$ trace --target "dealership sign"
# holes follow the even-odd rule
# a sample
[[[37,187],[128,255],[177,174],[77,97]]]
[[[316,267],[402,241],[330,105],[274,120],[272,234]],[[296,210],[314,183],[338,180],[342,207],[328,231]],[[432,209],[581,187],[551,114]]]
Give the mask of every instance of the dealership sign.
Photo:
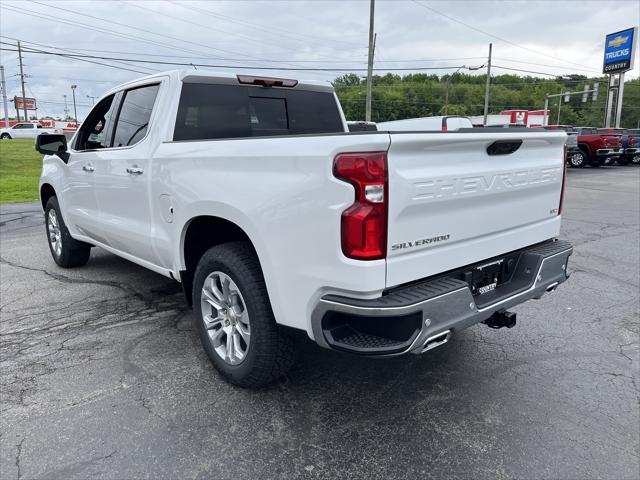
[[[633,69],[633,65],[635,54],[635,46],[637,42],[637,27],[636,27],[606,35],[604,57],[603,72],[608,74],[624,72]]]
[[[37,110],[36,102],[36,98],[29,98],[14,96],[14,105],[17,110],[22,110],[26,107],[27,110]]]

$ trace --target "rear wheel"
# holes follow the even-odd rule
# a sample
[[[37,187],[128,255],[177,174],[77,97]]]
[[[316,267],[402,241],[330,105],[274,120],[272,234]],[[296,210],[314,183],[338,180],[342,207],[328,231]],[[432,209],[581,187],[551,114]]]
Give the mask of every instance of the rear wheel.
[[[76,240],[72,238],[67,228],[62,216],[57,198],[54,196],[48,200],[45,210],[45,220],[48,242],[51,253],[54,260],[58,265],[64,268],[70,268],[86,264],[90,257],[91,245]]]
[[[577,168],[581,168],[585,166],[587,162],[583,151],[578,151],[580,152],[576,152],[569,157],[569,165],[572,167]]]
[[[276,325],[258,260],[251,246],[245,242],[233,242],[212,247],[201,258],[196,269],[192,293],[195,319],[202,344],[211,362],[228,382],[243,387],[257,388],[274,381],[288,372],[295,358],[293,341],[280,332]]]
[[[635,153],[637,154],[633,154],[630,158],[630,162],[635,165],[636,165],[640,164],[640,153]]]

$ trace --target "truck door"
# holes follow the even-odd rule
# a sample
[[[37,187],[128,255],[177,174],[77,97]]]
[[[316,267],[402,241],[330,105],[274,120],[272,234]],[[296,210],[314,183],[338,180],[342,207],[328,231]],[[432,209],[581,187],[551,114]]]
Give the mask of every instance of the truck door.
[[[69,151],[70,155],[67,165],[66,178],[61,198],[65,220],[72,232],[88,237],[99,243],[108,244],[101,221],[95,190],[95,169],[104,157],[110,155],[110,130],[119,95],[110,95],[99,102],[88,115],[74,139]]]
[[[122,92],[122,98],[113,128],[112,147],[95,166],[95,189],[102,222],[109,245],[113,248],[142,260],[157,264],[157,257],[150,241],[151,232],[150,179],[150,160],[153,150],[153,143],[148,135],[152,112],[160,84],[156,83],[140,86]]]

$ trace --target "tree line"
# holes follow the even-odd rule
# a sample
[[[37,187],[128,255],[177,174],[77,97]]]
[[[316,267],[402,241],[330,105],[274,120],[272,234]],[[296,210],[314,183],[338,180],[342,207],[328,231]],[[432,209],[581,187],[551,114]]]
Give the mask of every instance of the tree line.
[[[441,76],[420,73],[401,76],[389,73],[383,76],[374,75],[372,93],[372,120],[377,122],[408,118],[443,115],[445,110],[447,82],[449,87],[447,115],[482,115],[484,110],[485,76],[462,73]],[[593,102],[590,95],[587,103],[582,103],[581,95],[573,95],[568,103],[564,103],[564,97],[549,99],[550,124],[558,123],[558,103],[560,102],[560,123],[576,126],[603,127],[605,118],[607,77],[588,78],[582,75],[571,75],[550,79],[527,76],[498,75],[491,78],[489,114],[497,114],[504,110],[514,109],[537,110],[543,109],[545,95],[573,91],[582,91],[587,84],[592,88],[595,82],[599,82],[599,95]],[[365,120],[366,80],[355,74],[346,74],[335,79],[333,83],[348,120]],[[640,78],[625,82],[625,86],[621,126],[628,128],[640,128]]]

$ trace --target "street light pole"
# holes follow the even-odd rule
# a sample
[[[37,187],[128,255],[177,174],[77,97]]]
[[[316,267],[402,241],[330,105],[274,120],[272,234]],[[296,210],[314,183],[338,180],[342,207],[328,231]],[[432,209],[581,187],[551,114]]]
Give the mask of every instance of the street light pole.
[[[71,86],[73,98],[74,114],[74,120],[77,125],[78,122],[76,105],[75,89],[77,88],[77,85],[73,84]]]
[[[95,105],[95,98],[96,98],[98,97],[87,95],[86,96],[86,97],[91,99],[92,101],[92,105]]]

